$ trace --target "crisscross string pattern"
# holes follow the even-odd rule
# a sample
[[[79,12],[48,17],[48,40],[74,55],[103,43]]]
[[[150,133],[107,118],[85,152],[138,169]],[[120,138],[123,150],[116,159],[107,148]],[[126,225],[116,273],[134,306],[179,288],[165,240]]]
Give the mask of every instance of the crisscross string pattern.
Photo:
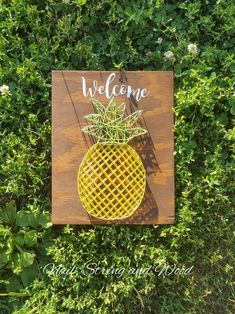
[[[132,215],[139,206],[142,200],[145,191],[146,179],[146,175],[144,167],[140,158],[136,151],[130,145],[113,145],[96,143],[98,144],[93,145],[85,156],[78,170],[78,190],[83,206],[89,214],[98,218],[107,220],[122,219]]]

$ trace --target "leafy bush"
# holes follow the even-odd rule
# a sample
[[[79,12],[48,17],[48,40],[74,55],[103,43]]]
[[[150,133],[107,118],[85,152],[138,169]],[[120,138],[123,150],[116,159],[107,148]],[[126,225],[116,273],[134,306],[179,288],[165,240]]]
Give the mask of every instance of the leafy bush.
[[[0,313],[190,313],[234,313],[234,297],[233,274],[234,257],[233,210],[234,206],[233,157],[235,131],[232,118],[235,113],[234,76],[235,8],[232,0],[162,1],[119,1],[103,0],[99,1],[73,0],[1,0],[0,45],[0,86],[4,84],[9,86],[11,92],[0,95],[1,151],[0,252],[1,277],[0,282],[1,298]],[[175,122],[176,224],[171,226],[146,227],[98,226],[88,227],[78,226],[50,227],[50,191],[51,69],[118,70],[175,70]],[[92,262],[104,267],[128,268],[133,267],[147,268],[152,265],[172,265],[194,267],[190,275],[160,275],[153,271],[142,274],[85,274],[87,264]],[[58,273],[51,271],[43,272],[49,262],[68,269],[77,267],[73,274]],[[196,44],[197,52],[188,50],[188,44]]]

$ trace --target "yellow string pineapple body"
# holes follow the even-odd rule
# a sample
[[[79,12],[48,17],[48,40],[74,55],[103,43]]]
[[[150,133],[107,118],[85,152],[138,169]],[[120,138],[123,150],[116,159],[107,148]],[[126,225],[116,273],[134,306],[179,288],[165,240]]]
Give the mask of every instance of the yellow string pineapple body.
[[[122,219],[131,216],[139,206],[142,200],[145,191],[146,179],[145,169],[139,156],[133,148],[127,144],[132,138],[147,133],[145,129],[133,126],[138,118],[141,114],[142,110],[137,111],[126,117],[125,114],[125,103],[117,106],[113,98],[107,107],[104,106],[99,102],[93,99],[92,103],[96,112],[85,117],[89,121],[94,125],[85,126],[82,130],[92,136],[96,137],[97,143],[93,145],[85,156],[78,170],[78,190],[83,206],[89,214],[100,219],[109,220]]]

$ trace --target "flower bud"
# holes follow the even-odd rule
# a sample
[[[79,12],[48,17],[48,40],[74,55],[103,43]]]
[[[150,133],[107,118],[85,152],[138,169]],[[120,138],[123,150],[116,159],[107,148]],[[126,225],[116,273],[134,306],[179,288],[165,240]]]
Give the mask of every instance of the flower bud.
[[[197,48],[196,44],[190,44],[189,43],[188,48],[189,53],[196,54],[197,52]]]
[[[10,94],[9,90],[9,86],[5,85],[2,85],[0,88],[1,95],[5,95]]]
[[[168,60],[173,61],[174,59],[174,53],[172,51],[168,51],[164,53],[165,58]]]

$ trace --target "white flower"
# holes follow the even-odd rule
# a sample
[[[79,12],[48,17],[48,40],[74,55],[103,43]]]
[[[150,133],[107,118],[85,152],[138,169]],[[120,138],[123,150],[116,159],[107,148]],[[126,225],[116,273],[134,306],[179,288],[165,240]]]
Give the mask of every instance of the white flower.
[[[157,40],[157,43],[160,44],[161,44],[163,40],[160,36]]]
[[[5,95],[10,94],[9,90],[9,86],[5,85],[3,85],[0,87],[0,91],[2,95]]]
[[[196,54],[197,52],[197,48],[196,44],[190,44],[189,43],[188,48],[189,53]]]
[[[174,53],[172,51],[168,51],[164,53],[165,58],[168,60],[173,61],[174,59]]]

